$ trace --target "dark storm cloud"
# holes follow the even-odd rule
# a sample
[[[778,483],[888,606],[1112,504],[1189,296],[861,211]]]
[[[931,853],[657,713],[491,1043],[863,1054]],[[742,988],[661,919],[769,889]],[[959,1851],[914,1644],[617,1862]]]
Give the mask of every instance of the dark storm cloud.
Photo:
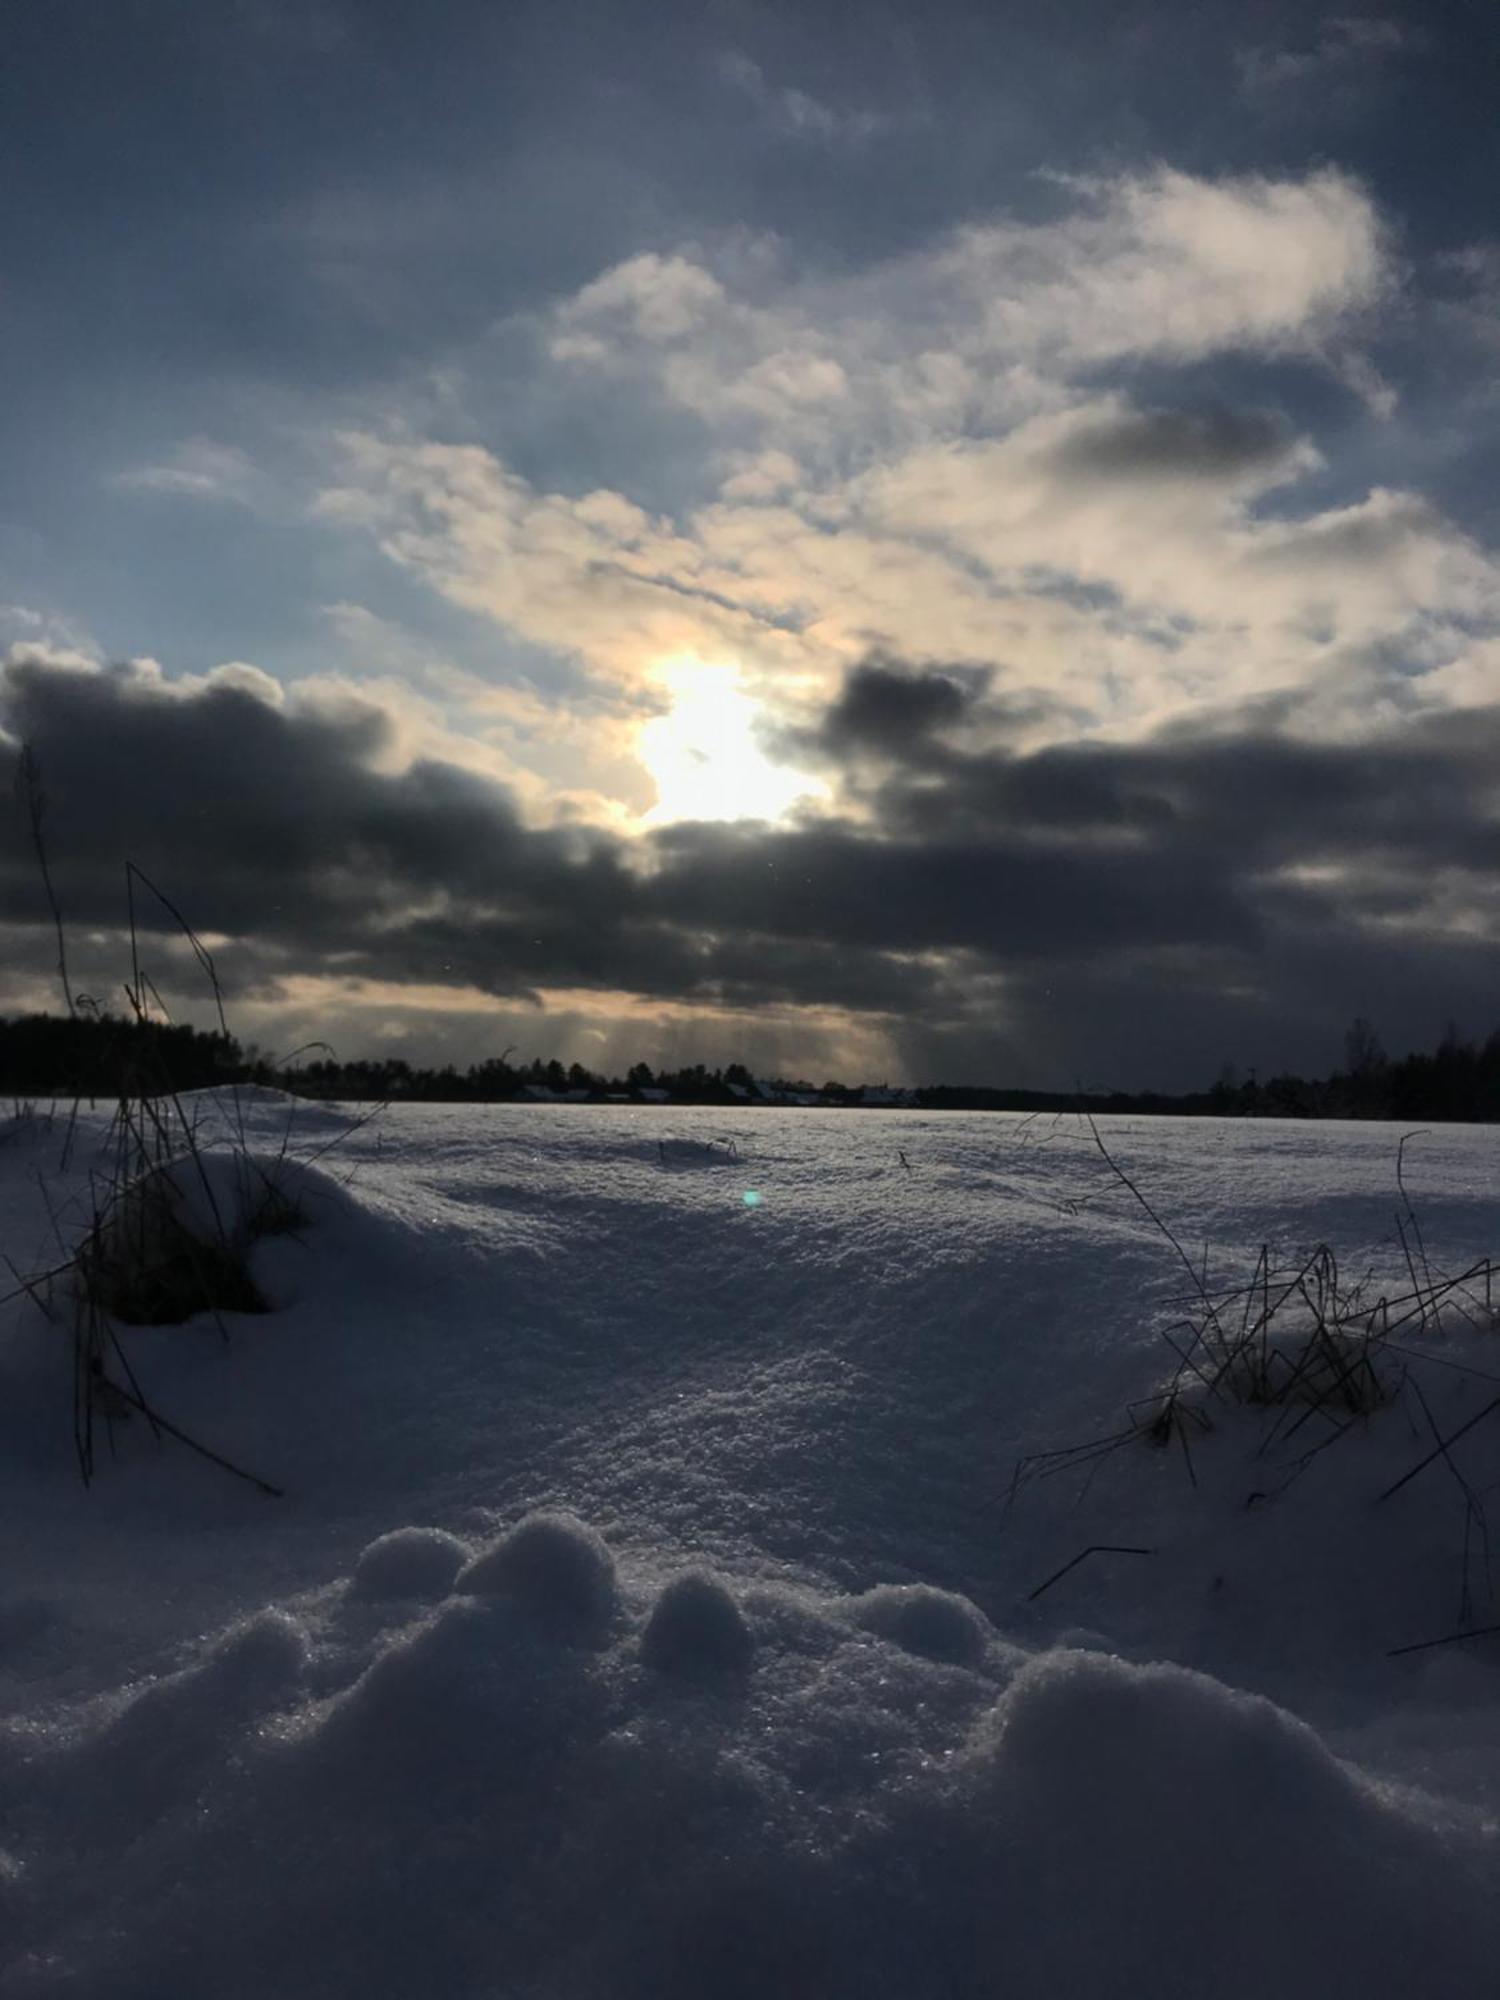
[[[395,775],[376,767],[394,738],[391,718],[373,704],[351,703],[334,712],[287,711],[229,679],[183,695],[133,670],[80,674],[39,664],[9,667],[0,681],[0,717],[13,738],[32,744],[50,798],[46,834],[70,918],[81,925],[118,925],[123,865],[128,857],[161,883],[199,928],[259,939],[300,954],[303,970],[371,958],[372,940],[389,936],[395,976],[435,976],[440,960],[420,928],[436,899],[456,910],[482,912],[491,932],[469,942],[462,975],[512,991],[530,980],[523,956],[550,968],[573,955],[587,963],[596,927],[608,925],[629,895],[622,859],[612,843],[578,829],[541,833],[524,829],[504,789],[451,765],[419,760]],[[18,836],[8,845],[0,879],[5,914],[36,913],[35,867]],[[0,783],[9,779],[15,754],[0,747]],[[412,964],[401,967],[401,940],[410,941]],[[538,942],[524,955],[514,933]]]
[[[1042,724],[1055,733],[1075,719],[1074,714],[1044,697],[991,691],[995,669],[969,661],[917,668],[879,649],[848,671],[841,689],[815,726],[766,731],[767,749],[781,761],[841,771],[854,791],[862,790],[861,771],[891,765],[944,771],[957,761],[952,739],[970,728],[980,728],[990,742],[1006,742]]]
[[[1341,1027],[1354,1012],[1376,1013],[1393,1047],[1434,1042],[1450,1014],[1483,1031],[1500,1019],[1500,708],[1418,718],[1356,743],[1299,740],[1256,710],[1134,744],[1069,744],[1026,754],[995,746],[987,693],[957,699],[950,669],[924,674],[887,658],[854,671],[814,736],[840,753],[868,822],[825,823],[771,838],[749,828],[686,826],[665,830],[651,899],[684,927],[728,926],[773,940],[819,936],[867,953],[879,948],[948,959],[950,974],[930,1003],[893,1008],[913,1073],[1061,1082],[1082,1074],[1107,1085],[1208,1080],[1222,1060],[1328,1069],[1339,1060]],[[871,782],[866,758],[878,744],[880,774]]]
[[[1136,855],[1188,854],[1239,881],[1273,868],[1337,861],[1356,871],[1381,857],[1427,869],[1489,870],[1500,860],[1493,800],[1500,764],[1500,710],[1412,720],[1373,742],[1319,743],[1252,731],[1205,740],[1182,734],[1139,744],[1061,746],[1023,757],[950,752],[943,761],[941,786],[930,783],[930,767],[895,774],[877,795],[877,809],[886,825],[928,840],[956,833],[1122,842]]]
[[[1192,854],[1046,845],[1015,835],[981,838],[883,839],[854,824],[833,824],[773,835],[689,824],[659,836],[665,866],[650,886],[650,900],[674,922],[697,930],[723,926],[764,937],[824,937],[848,947],[906,952],[972,950],[1001,965],[1048,957],[1063,963],[1076,955],[1131,946],[1227,938],[1251,946],[1257,933],[1254,914],[1240,893],[1225,894],[1219,873]]]
[[[898,663],[873,658],[852,669],[838,698],[831,704],[813,741],[835,757],[870,751],[899,758],[937,732],[961,724],[982,689],[971,674],[964,680],[955,672],[929,671],[918,675]]]
[[[1069,433],[1053,453],[1053,464],[1063,471],[1095,480],[1210,479],[1271,467],[1285,457],[1292,443],[1284,423],[1272,415],[1217,407],[1203,410],[1122,412],[1116,416],[1094,420]]]
[[[494,995],[534,1000],[539,988],[580,987],[731,1005],[772,999],[882,1009],[921,1003],[933,975],[893,959],[877,925],[864,940],[797,935],[772,908],[757,922],[730,922],[733,891],[689,853],[686,874],[705,872],[707,898],[679,875],[670,843],[654,880],[624,843],[589,829],[534,830],[524,827],[503,787],[447,764],[421,760],[394,774],[377,767],[394,742],[391,718],[372,704],[351,703],[333,712],[283,709],[230,678],[184,694],[131,668],[84,674],[40,664],[13,666],[0,675],[0,723],[35,751],[49,799],[45,837],[70,926],[116,930],[124,920],[123,863],[134,860],[199,929],[236,940],[219,962],[242,994],[268,994],[281,978],[315,973],[421,985],[473,985]],[[34,925],[28,961],[40,972],[52,962],[36,865],[18,809],[0,857],[0,921]],[[16,750],[0,742],[0,787],[14,788]],[[169,935],[168,913],[143,906],[140,921]],[[702,909],[703,921],[684,921],[684,907]]]
[[[697,1006],[816,1005],[878,1016],[892,1026],[916,1071],[1061,1083],[1077,1073],[1121,1083],[1199,1081],[1224,1058],[1328,1066],[1351,1013],[1374,1013],[1391,1045],[1434,1039],[1451,1013],[1482,1029],[1500,983],[1500,708],[1424,718],[1360,744],[1307,744],[1247,717],[1243,731],[1023,752],[989,746],[982,679],[907,668],[885,657],[853,671],[817,733],[826,746],[880,745],[881,772],[844,814],[790,827],[678,823],[634,844],[595,829],[529,829],[495,782],[431,759],[396,768],[393,720],[369,702],[324,710],[274,705],[255,684],[224,677],[182,691],[137,670],[85,674],[35,662],[0,677],[0,784],[13,781],[16,740],[34,745],[51,799],[46,833],[69,924],[85,934],[118,930],[127,856],[158,880],[196,925],[231,939],[222,957],[241,993],[272,995],[288,977],[318,975],[478,989],[523,1001],[544,989],[587,988]],[[20,811],[0,858],[0,910],[14,962],[47,972],[52,945]]]

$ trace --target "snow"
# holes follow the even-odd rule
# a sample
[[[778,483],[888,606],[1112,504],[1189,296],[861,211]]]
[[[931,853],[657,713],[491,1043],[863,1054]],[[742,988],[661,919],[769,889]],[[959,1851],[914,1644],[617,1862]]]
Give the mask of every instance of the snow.
[[[470,1551],[464,1541],[439,1529],[408,1527],[393,1530],[376,1538],[360,1554],[349,1583],[350,1596],[367,1600],[444,1598],[449,1594],[459,1573],[469,1562]]]
[[[912,1653],[957,1664],[974,1664],[982,1655],[990,1634],[987,1622],[975,1606],[959,1594],[921,1585],[881,1585],[850,1600],[850,1613],[860,1625]]]
[[[1384,1995],[1486,1991],[1499,1945],[1500,1640],[1394,1651],[1500,1618],[1458,1471],[1481,1510],[1500,1488],[1500,1433],[1483,1420],[1432,1470],[1378,1497],[1500,1388],[1500,1349],[1482,1314],[1402,1341],[1425,1404],[1406,1396],[1310,1456],[1313,1426],[1278,1441],[1263,1410],[1223,1409],[1189,1453],[1133,1443],[1090,1466],[1014,1481],[1019,1459],[1111,1433],[1166,1377],[1183,1267],[1073,1121],[875,1111],[401,1106],[373,1119],[264,1092],[197,1109],[216,1204],[241,1218],[259,1180],[230,1157],[239,1136],[295,1190],[299,1227],[242,1242],[265,1312],[120,1331],[147,1397],[174,1425],[286,1491],[276,1501],[130,1418],[84,1492],[72,1453],[68,1331],[24,1295],[0,1309],[0,1996],[27,1996],[405,1996],[990,1995]],[[1248,1277],[1260,1247],[1335,1246],[1346,1271],[1404,1283],[1393,1131],[1374,1126],[1103,1120],[1104,1138],[1213,1278]],[[25,1272],[54,1266],[86,1222],[108,1114],[84,1110],[62,1167],[65,1120],[24,1119],[0,1141],[0,1248]],[[1431,1261],[1457,1269],[1500,1244],[1496,1132],[1452,1127],[1408,1144],[1404,1166]],[[195,1168],[172,1183],[205,1227]]]
[[[754,1652],[754,1638],[734,1597],[722,1579],[704,1570],[689,1570],[673,1578],[661,1592],[645,1624],[640,1643],[641,1656],[649,1665],[669,1672],[704,1673],[730,1672],[748,1667]]]
[[[613,1557],[600,1536],[570,1513],[539,1511],[530,1514],[460,1571],[454,1587],[461,1593],[509,1600],[545,1629],[582,1643],[603,1643],[620,1610]]]

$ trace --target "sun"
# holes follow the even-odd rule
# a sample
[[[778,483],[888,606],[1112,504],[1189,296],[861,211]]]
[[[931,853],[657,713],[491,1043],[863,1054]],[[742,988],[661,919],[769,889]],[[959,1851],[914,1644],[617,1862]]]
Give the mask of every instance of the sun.
[[[681,820],[779,819],[800,799],[820,790],[815,780],[772,762],[761,746],[756,730],[766,711],[745,689],[736,667],[685,659],[666,663],[656,676],[671,698],[670,710],[642,725],[636,753],[657,785],[658,802],[645,817],[648,825]]]

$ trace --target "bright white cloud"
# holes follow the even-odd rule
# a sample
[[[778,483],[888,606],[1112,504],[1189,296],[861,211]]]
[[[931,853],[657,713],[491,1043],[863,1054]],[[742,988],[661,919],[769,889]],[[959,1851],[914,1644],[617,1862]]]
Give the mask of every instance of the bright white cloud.
[[[1051,228],[1022,231],[1010,226],[970,232],[955,249],[966,277],[992,292],[984,324],[1000,349],[1048,354],[1075,368],[1121,357],[1198,359],[1221,352],[1318,352],[1347,316],[1375,301],[1388,275],[1388,261],[1376,210],[1359,185],[1331,169],[1292,182],[1253,177],[1214,182],[1165,169],[1119,183],[1080,183],[1091,208]]]
[[[616,266],[585,287],[560,309],[553,352],[563,358],[597,358],[607,351],[602,336],[607,330],[657,343],[682,339],[699,332],[726,303],[725,287],[705,269],[685,257],[643,253]]]
[[[1500,622],[1500,574],[1490,558],[1417,497],[1378,490],[1353,506],[1289,513],[1284,500],[1319,462],[1310,445],[1270,426],[1208,427],[1149,417],[1114,395],[1018,426],[1004,438],[927,445],[846,481],[836,490],[726,496],[675,525],[656,520],[618,494],[597,492],[577,500],[536,492],[483,452],[363,442],[361,508],[380,493],[384,547],[443,591],[533,641],[569,652],[647,699],[663,662],[684,653],[737,664],[758,699],[789,704],[829,690],[841,668],[876,642],[915,658],[970,658],[995,664],[1009,692],[1045,695],[1106,729],[1141,729],[1208,702],[1351,685],[1350,660],[1360,654],[1358,707],[1369,703],[1369,661],[1380,656],[1408,694],[1458,655],[1475,623]],[[1257,508],[1273,492],[1283,504],[1274,516]]]
[[[1354,381],[1373,403],[1380,385],[1353,336],[1393,278],[1383,223],[1359,185],[1329,169],[1297,179],[1204,181],[1161,168],[1108,183],[1068,184],[1071,206],[1049,224],[998,221],[836,282],[790,276],[764,243],[733,242],[712,269],[705,253],[639,256],[605,273],[560,308],[551,324],[553,366],[600,368],[698,414],[718,496],[669,519],[613,487],[572,494],[539,490],[489,451],[393,436],[345,438],[343,483],[322,497],[321,513],[374,533],[388,554],[447,596],[533,643],[573,657],[620,690],[626,705],[586,789],[636,800],[620,772],[670,661],[687,655],[734,668],[752,698],[793,717],[872,644],[915,659],[984,661],[1003,692],[1067,710],[1083,728],[1130,733],[1246,698],[1292,700],[1323,729],[1353,728],[1396,705],[1458,699],[1476,633],[1500,624],[1500,574],[1490,557],[1417,495],[1379,488],[1334,506],[1297,500],[1324,463],[1312,443],[1271,412],[1146,407],[1127,385],[1138,362],[1196,364],[1219,354],[1300,359]]]
[[[699,542],[615,492],[600,490],[575,498],[538,492],[481,448],[396,443],[357,435],[344,440],[350,482],[322,496],[321,514],[376,529],[387,552],[461,605],[491,615],[528,639],[603,667],[627,681],[642,678],[661,659],[696,651],[765,653],[779,649],[756,615],[722,592]]]
[[[1254,502],[1318,467],[1317,455],[1306,442],[1289,438],[1257,455],[1194,456],[1185,437],[1179,461],[1152,459],[1152,428],[1113,399],[1025,425],[1001,441],[933,447],[867,477],[860,488],[870,519],[906,536],[935,538],[982,564],[999,583],[1021,583],[1029,569],[1050,569],[1115,592],[1127,605],[1185,619],[1228,638],[1253,662],[1257,635],[1325,629],[1342,644],[1361,643],[1428,613],[1474,618],[1500,616],[1500,574],[1484,554],[1416,496],[1377,491],[1355,506],[1269,520],[1255,515]],[[1122,453],[1114,466],[1082,449],[1092,440],[1120,439]]]
[[[33,653],[46,658],[64,658],[80,664],[94,663],[100,656],[100,648],[90,632],[74,618],[57,612],[14,602],[0,602],[0,647],[12,661]]]
[[[1073,203],[1057,220],[1032,225],[999,219],[835,282],[780,273],[762,246],[749,258],[734,245],[735,287],[694,257],[634,257],[588,286],[558,310],[551,348],[557,359],[639,373],[710,422],[751,422],[783,444],[856,450],[865,438],[880,446],[934,431],[988,428],[1056,404],[1066,385],[1116,362],[1200,360],[1228,353],[1302,356],[1349,371],[1345,353],[1353,328],[1393,281],[1391,259],[1379,215],[1360,185],[1330,168],[1299,179],[1204,180],[1162,168],[1114,180],[1064,183]]]

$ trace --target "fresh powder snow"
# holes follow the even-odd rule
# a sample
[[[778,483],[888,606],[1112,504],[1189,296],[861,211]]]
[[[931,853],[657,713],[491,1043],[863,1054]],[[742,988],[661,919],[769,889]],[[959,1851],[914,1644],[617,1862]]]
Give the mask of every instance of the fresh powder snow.
[[[1273,1412],[1208,1400],[1193,1436],[1048,1459],[1124,1431],[1173,1373],[1193,1288],[1180,1258],[1075,1119],[663,1107],[397,1106],[370,1120],[260,1091],[195,1103],[214,1206],[235,1208],[281,1174],[297,1214],[248,1253],[263,1312],[119,1331],[140,1391],[171,1425],[282,1492],[274,1499],[124,1408],[102,1414],[91,1488],[76,1468],[68,1275],[0,1308],[0,1995],[108,2000],[646,2000],[747,1996],[1168,1996],[1459,1995],[1491,1990],[1500,1956],[1500,1637],[1450,1638],[1499,1621],[1485,1535],[1500,1506],[1500,1346],[1481,1301],[1399,1334],[1385,1364],[1410,1390],[1335,1434],[1323,1416],[1278,1439]],[[1321,1242],[1375,1292],[1409,1289],[1408,1255],[1454,1272],[1500,1246],[1500,1133],[1451,1127],[1409,1141],[1402,1166],[1422,1238],[1401,1241],[1395,1131],[1383,1126],[1114,1119],[1099,1132],[1212,1288],[1247,1283],[1263,1243],[1283,1266]],[[21,1275],[60,1266],[84,1227],[106,1158],[108,1109],[0,1120],[0,1248]],[[1380,1498],[1471,1418],[1449,1453]]]

